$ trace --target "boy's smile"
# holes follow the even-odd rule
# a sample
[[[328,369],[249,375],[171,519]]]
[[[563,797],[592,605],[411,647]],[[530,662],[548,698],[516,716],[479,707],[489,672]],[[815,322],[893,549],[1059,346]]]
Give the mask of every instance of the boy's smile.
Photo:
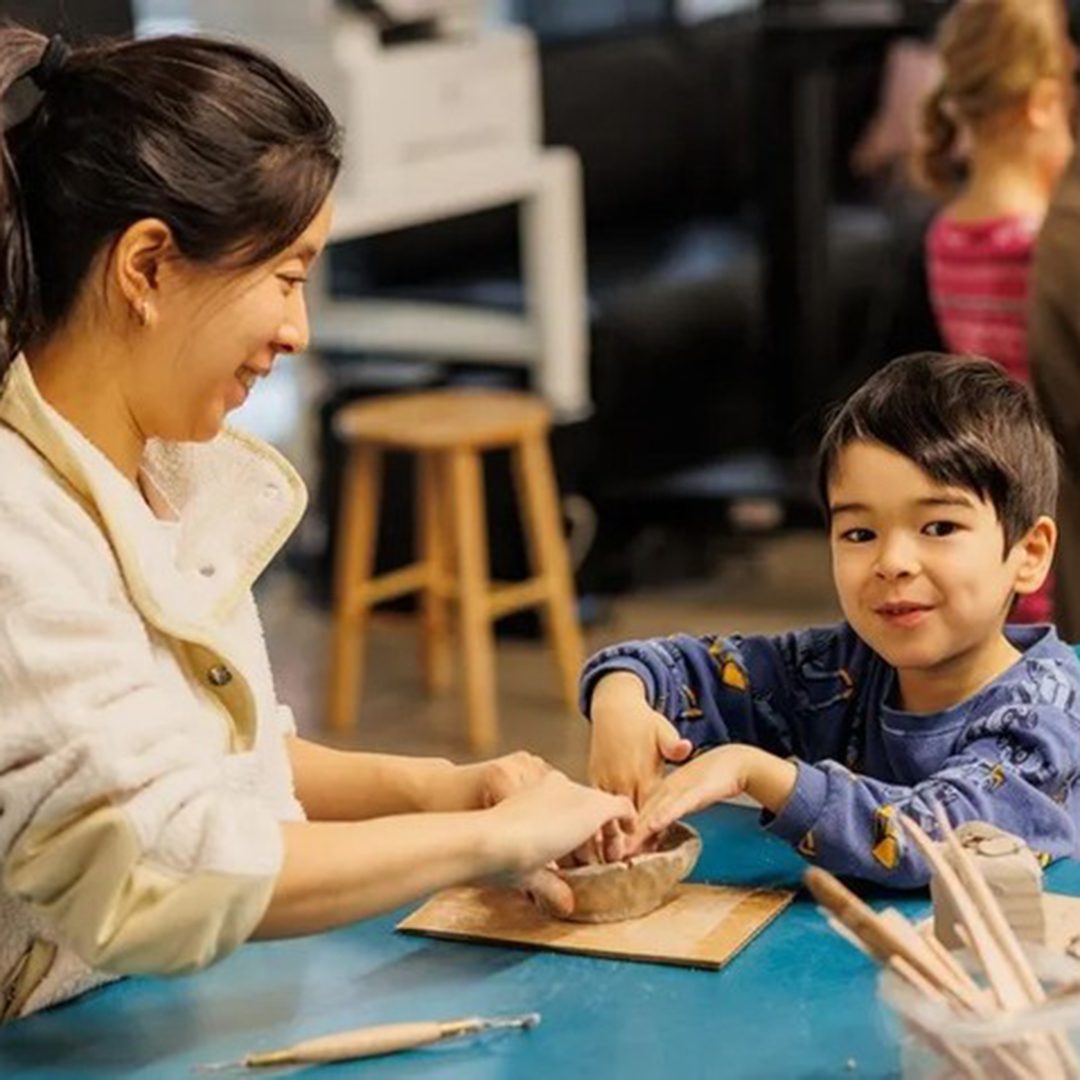
[[[963,488],[939,485],[913,461],[881,444],[857,440],[841,450],[829,489],[833,568],[839,599],[846,618],[862,639],[898,671],[901,706],[912,711],[936,711],[961,702],[1013,663],[1018,655],[1001,631],[1014,593],[1039,587],[1052,551],[1052,525],[1045,518],[1006,552],[1003,526],[992,503]],[[1031,533],[1050,528],[1050,542],[1033,555]]]

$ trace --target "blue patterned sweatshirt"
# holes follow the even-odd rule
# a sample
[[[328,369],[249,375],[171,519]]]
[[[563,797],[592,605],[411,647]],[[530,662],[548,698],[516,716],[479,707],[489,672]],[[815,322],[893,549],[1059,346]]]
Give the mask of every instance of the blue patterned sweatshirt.
[[[936,714],[915,714],[896,709],[896,672],[845,624],[772,636],[693,637],[686,635],[621,644],[601,651],[588,661],[581,679],[581,709],[587,716],[597,680],[615,670],[631,671],[643,679],[650,704],[665,715],[698,750],[729,742],[748,744],[797,761],[798,779],[789,800],[777,815],[762,813],[762,824],[814,862],[840,874],[854,875],[896,887],[914,887],[929,881],[929,870],[896,818],[908,813],[934,834],[933,802],[941,803],[953,823],[974,819],[991,822],[1025,839],[1045,863],[1057,857],[1080,855],[1080,661],[1051,627],[1009,625],[1005,635],[1023,655],[994,681],[963,702]]]

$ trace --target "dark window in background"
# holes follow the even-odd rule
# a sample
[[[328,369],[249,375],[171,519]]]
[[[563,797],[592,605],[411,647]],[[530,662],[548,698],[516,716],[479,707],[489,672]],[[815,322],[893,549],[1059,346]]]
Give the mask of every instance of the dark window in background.
[[[131,0],[0,0],[0,19],[10,20],[50,34],[60,32],[73,41],[104,35],[131,35],[134,26]]]
[[[533,29],[540,39],[547,41],[606,36],[623,32],[655,28],[675,21],[677,0],[510,0],[504,7],[510,18]]]

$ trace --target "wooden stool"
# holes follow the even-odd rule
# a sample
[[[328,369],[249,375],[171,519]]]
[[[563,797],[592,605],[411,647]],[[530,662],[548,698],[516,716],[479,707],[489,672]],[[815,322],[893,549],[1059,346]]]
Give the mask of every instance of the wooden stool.
[[[434,392],[391,396],[344,407],[335,420],[336,430],[349,447],[338,537],[328,711],[330,726],[340,731],[354,726],[362,683],[364,639],[371,608],[383,601],[414,592],[421,592],[421,657],[427,691],[446,689],[451,677],[449,622],[451,604],[456,604],[464,661],[464,691],[470,743],[477,752],[490,748],[497,735],[493,621],[512,612],[543,605],[565,703],[576,711],[578,673],[585,657],[569,559],[562,528],[557,487],[548,446],[549,410],[537,399],[517,392]],[[481,453],[509,447],[534,577],[519,583],[490,582]],[[417,459],[417,562],[373,577],[382,455],[388,450],[415,452]]]

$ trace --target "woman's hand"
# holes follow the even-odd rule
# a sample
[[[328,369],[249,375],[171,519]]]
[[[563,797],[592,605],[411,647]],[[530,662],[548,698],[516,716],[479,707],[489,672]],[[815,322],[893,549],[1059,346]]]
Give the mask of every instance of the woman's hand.
[[[431,778],[424,809],[442,811],[473,810],[490,808],[517,791],[536,783],[552,771],[553,767],[541,758],[525,751],[519,751],[496,758],[468,765],[449,765]]]
[[[520,751],[464,768],[475,770],[477,807],[488,808],[496,805],[519,791],[532,786],[554,771],[553,767],[540,757],[525,751]]]
[[[543,779],[509,796],[487,812],[495,823],[497,840],[507,846],[505,858],[520,887],[544,908],[566,914],[573,910],[571,890],[553,869],[557,861],[578,849],[607,825],[617,823],[629,832],[633,829],[637,816],[629,798],[610,794],[572,782],[561,773],[551,770]]]

